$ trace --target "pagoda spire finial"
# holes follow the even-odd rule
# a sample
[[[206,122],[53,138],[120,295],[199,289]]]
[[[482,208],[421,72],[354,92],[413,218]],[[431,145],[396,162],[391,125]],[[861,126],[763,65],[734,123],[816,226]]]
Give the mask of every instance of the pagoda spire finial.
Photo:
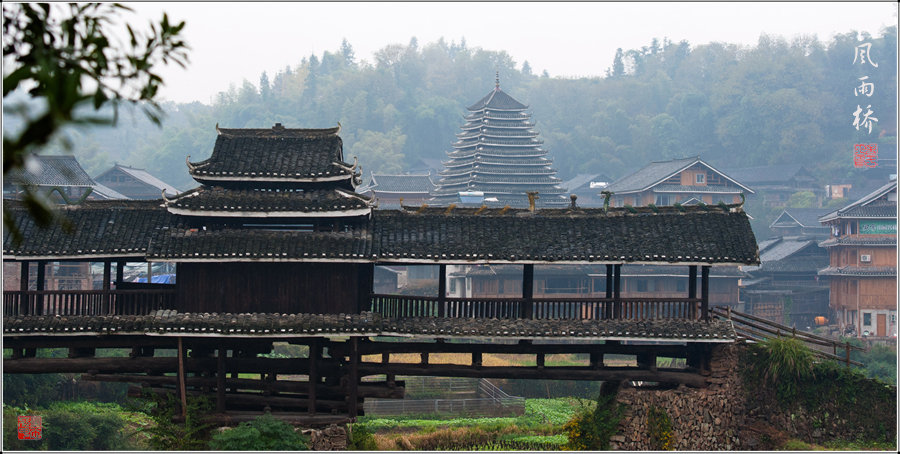
[[[499,71],[496,71],[495,86],[495,90],[499,90],[500,88],[500,82],[499,75]]]

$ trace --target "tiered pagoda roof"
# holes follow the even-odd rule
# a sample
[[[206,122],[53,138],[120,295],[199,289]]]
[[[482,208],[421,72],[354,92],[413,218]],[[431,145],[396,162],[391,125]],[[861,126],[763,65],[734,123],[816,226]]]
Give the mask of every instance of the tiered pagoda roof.
[[[348,218],[368,216],[371,212],[372,199],[355,193],[354,189],[360,182],[361,173],[357,165],[344,162],[339,127],[326,129],[286,129],[278,122],[272,129],[223,129],[216,127],[218,135],[213,152],[209,159],[197,163],[187,162],[190,173],[202,186],[164,200],[167,210],[173,214],[195,218],[240,219],[261,219]]]
[[[447,205],[460,202],[459,192],[482,192],[487,206],[527,207],[529,202],[526,193],[533,191],[538,192],[537,206],[562,207],[568,203],[564,196],[565,190],[560,187],[561,180],[557,177],[537,132],[533,129],[535,125],[526,106],[502,91],[498,80],[494,90],[468,108],[469,112],[453,146],[453,151],[446,153],[449,158],[433,193],[433,203],[437,205]]]

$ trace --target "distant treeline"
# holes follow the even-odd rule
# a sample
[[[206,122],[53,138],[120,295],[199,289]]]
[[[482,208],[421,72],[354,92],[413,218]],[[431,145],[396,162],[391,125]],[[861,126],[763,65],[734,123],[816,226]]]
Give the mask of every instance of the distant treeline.
[[[168,117],[160,130],[137,115],[123,115],[119,127],[68,131],[77,156],[92,175],[117,162],[144,168],[184,190],[194,186],[183,163],[187,155],[198,161],[210,155],[216,136],[215,125],[231,128],[270,127],[277,121],[288,127],[332,127],[341,122],[345,157],[358,156],[365,172],[403,172],[422,158],[442,159],[454,140],[467,107],[492,89],[497,70],[504,90],[529,106],[562,179],[581,173],[601,173],[615,179],[652,161],[699,154],[713,166],[733,167],[802,162],[824,184],[838,180],[849,181],[865,177],[862,170],[852,168],[853,143],[880,143],[881,156],[894,156],[896,144],[897,28],[891,26],[875,37],[850,31],[824,43],[815,37],[786,39],[762,35],[755,47],[718,43],[699,45],[655,39],[643,48],[618,51],[604,78],[552,78],[545,74],[534,74],[528,62],[517,63],[505,52],[471,48],[462,43],[439,41],[422,45],[414,38],[407,45],[391,44],[376,52],[374,62],[360,61],[347,41],[337,51],[297,58],[299,62],[273,74],[263,73],[255,84],[247,80],[218,95],[212,104],[167,104]],[[856,106],[870,106],[876,121],[871,132],[852,126]],[[853,62],[857,45],[871,42],[870,56],[879,67]],[[866,75],[875,88],[873,97],[853,95]],[[572,54],[570,58],[591,59],[593,54]]]

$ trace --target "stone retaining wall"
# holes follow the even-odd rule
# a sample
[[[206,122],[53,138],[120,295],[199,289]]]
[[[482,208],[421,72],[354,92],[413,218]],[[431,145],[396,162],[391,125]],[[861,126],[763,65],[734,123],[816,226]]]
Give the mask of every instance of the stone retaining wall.
[[[861,436],[860,426],[854,423],[861,418],[853,412],[840,414],[838,409],[828,401],[834,397],[822,396],[826,403],[814,413],[797,405],[787,408],[779,405],[770,391],[747,398],[737,369],[739,356],[744,346],[734,344],[714,347],[711,365],[710,386],[705,389],[694,389],[683,386],[672,390],[638,390],[634,388],[623,388],[616,399],[628,406],[617,435],[612,438],[612,449],[639,451],[653,449],[648,434],[647,416],[651,404],[664,409],[671,419],[673,440],[671,448],[678,450],[770,450],[778,448],[781,443],[791,438],[819,444],[832,440],[854,440]],[[892,400],[870,408],[859,408],[858,411],[884,415],[874,420],[884,422],[889,438],[896,438],[896,391]]]
[[[739,378],[735,372],[737,363],[737,347],[726,345],[716,347],[713,351],[711,365],[710,386],[705,389],[688,388],[683,385],[673,390],[640,390],[633,388],[624,388],[619,392],[617,400],[628,405],[618,434],[612,438],[612,449],[637,451],[653,449],[648,434],[647,416],[651,404],[666,410],[671,420],[673,440],[670,448],[678,450],[732,450],[744,448],[741,443],[740,430],[744,422],[744,401]]]

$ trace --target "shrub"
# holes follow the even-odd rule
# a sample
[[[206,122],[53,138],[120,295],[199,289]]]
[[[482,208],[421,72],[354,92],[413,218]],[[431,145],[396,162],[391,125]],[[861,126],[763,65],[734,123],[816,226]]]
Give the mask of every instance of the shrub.
[[[290,424],[276,419],[269,414],[265,414],[249,422],[245,422],[232,429],[216,434],[209,443],[210,449],[217,450],[263,451],[282,450],[308,450],[308,441],[306,437],[296,431]]]
[[[176,400],[173,393],[169,393],[162,397],[154,397],[152,402],[146,406],[145,410],[155,423],[142,431],[150,435],[148,442],[151,448],[155,450],[197,450],[206,448],[209,432],[211,425],[202,422],[203,416],[209,412],[212,406],[209,400],[205,398],[187,397],[187,416],[182,424],[173,422],[176,405]]]
[[[773,386],[779,401],[786,404],[793,400],[797,395],[800,389],[800,382],[813,377],[814,354],[799,340],[794,338],[778,337],[768,339],[750,346],[750,355],[746,357],[746,372],[752,380]]]
[[[592,410],[587,407],[582,407],[571,420],[564,425],[563,429],[569,440],[564,448],[568,450],[608,450],[610,446],[610,439],[616,433],[618,425],[624,414],[624,405],[615,401],[615,393],[605,395],[601,393],[598,397],[596,405]]]
[[[364,426],[350,425],[348,445],[347,449],[353,451],[374,451],[378,449],[372,433]]]
[[[673,439],[671,419],[665,409],[651,405],[648,411],[647,429],[652,450],[672,450]]]
[[[21,450],[88,450],[92,451],[134,449],[123,432],[126,422],[122,415],[120,406],[112,404],[98,404],[87,402],[64,402],[53,404],[45,410],[30,410],[13,407],[4,407],[4,444],[8,449]],[[42,416],[42,437],[40,441],[18,441],[16,417],[24,414]]]

